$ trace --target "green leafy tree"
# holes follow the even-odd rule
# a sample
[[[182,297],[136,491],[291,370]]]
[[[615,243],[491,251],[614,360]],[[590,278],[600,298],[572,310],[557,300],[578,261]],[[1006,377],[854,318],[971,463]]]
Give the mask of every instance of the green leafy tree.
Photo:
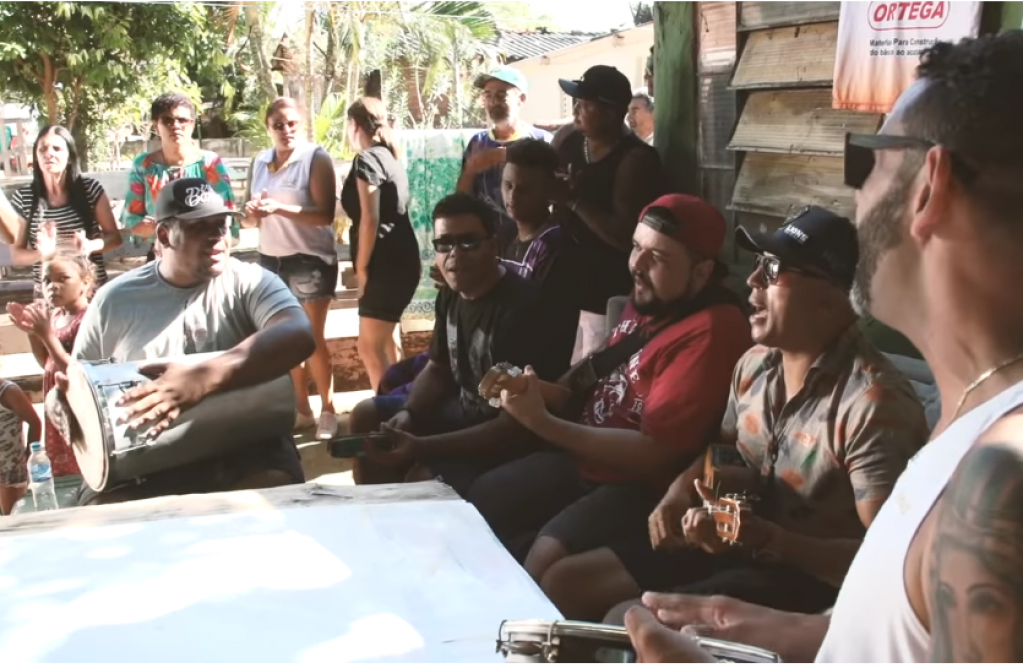
[[[0,2],[0,76],[7,97],[38,106],[48,123],[63,123],[79,139],[88,139],[88,124],[101,120],[106,112],[128,101],[172,70],[193,77],[199,70],[216,70],[228,62],[223,49],[224,40],[203,4],[190,2],[164,3]],[[83,166],[87,165],[87,142],[82,142]]]

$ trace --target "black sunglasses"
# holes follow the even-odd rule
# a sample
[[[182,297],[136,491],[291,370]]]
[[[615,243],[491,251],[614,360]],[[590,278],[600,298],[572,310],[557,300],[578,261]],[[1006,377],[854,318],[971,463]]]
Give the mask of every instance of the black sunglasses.
[[[762,269],[764,276],[769,284],[776,284],[782,272],[788,271],[813,277],[832,281],[831,277],[822,272],[788,265],[779,258],[775,256],[767,256],[759,253],[754,256],[752,269],[751,273],[755,273],[758,269]]]
[[[434,251],[439,254],[446,254],[452,252],[456,247],[463,251],[474,251],[480,248],[490,237],[486,237],[482,238],[468,235],[445,235],[432,240]]]
[[[844,180],[846,185],[857,190],[861,189],[872,172],[876,163],[875,150],[904,150],[911,149],[928,150],[938,145],[935,141],[910,136],[878,134],[871,135],[847,133],[845,137],[844,160]],[[975,171],[957,154],[951,152],[953,173],[966,184],[975,177]]]

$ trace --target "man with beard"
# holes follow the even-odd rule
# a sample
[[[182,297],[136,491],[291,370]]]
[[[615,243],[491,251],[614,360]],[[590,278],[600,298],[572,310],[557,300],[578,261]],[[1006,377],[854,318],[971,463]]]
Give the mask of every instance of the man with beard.
[[[671,479],[694,460],[717,430],[726,404],[732,367],[751,343],[739,299],[720,285],[721,265],[717,262],[727,227],[721,213],[700,199],[684,195],[667,195],[655,201],[642,213],[634,235],[630,266],[634,282],[632,297],[604,350],[595,354],[579,369],[587,369],[592,381],[579,385],[566,378],[580,398],[581,411],[556,417],[545,405],[537,378],[527,371],[528,390],[501,398],[505,411],[544,443],[545,449],[480,476],[466,498],[474,503],[500,539],[519,556],[529,547],[524,567],[538,582],[559,559],[618,541],[642,525]]]
[[[739,227],[736,243],[757,256],[749,279],[752,335],[757,345],[743,356],[732,377],[731,394],[713,454],[733,463],[752,486],[728,489],[730,468],[718,478],[726,492],[748,492],[761,497],[750,517],[742,519],[737,546],[729,546],[716,534],[713,518],[703,504],[715,500],[715,491],[703,485],[704,461],[699,460],[674,482],[649,519],[647,533],[608,547],[564,559],[549,570],[542,584],[550,600],[570,619],[600,620],[613,606],[649,590],[728,595],[780,609],[814,613],[831,605],[864,534],[911,457],[926,440],[928,431],[923,409],[908,381],[865,339],[848,296],[857,259],[856,229],[850,221],[820,207],[808,207],[772,235]],[[609,620],[620,623],[622,611]]]
[[[658,619],[676,629],[695,624],[705,633],[779,650],[786,658],[848,663],[957,662],[1023,662],[1023,319],[1023,304],[1017,287],[1023,277],[1023,135],[1023,31],[935,45],[923,53],[916,81],[903,93],[877,136],[850,136],[846,150],[846,182],[856,189],[861,256],[854,291],[856,305],[907,335],[931,367],[942,396],[942,414],[931,442],[913,459],[870,528],[848,572],[831,617],[786,614],[721,598],[701,608],[686,598],[649,596],[625,618],[642,661],[707,661],[691,640],[659,623]]]
[[[525,138],[539,139],[548,142],[552,139],[551,134],[526,123],[520,119],[521,108],[526,101],[528,82],[522,73],[512,67],[501,67],[493,72],[479,77],[474,85],[482,91],[483,108],[492,127],[477,134],[470,140],[464,152],[462,170],[457,187],[458,191],[472,194],[490,205],[500,214],[498,239],[502,245],[514,237],[516,230],[515,224],[506,211],[502,196],[502,173],[506,158],[506,151],[514,143]]]
[[[143,365],[141,372],[155,379],[124,394],[125,420],[134,425],[153,423],[151,434],[164,430],[183,411],[214,393],[257,385],[284,375],[311,355],[315,345],[309,319],[283,282],[261,267],[229,257],[230,218],[241,214],[229,209],[205,179],[190,178],[173,181],[161,190],[156,203],[156,237],[163,249],[161,259],[120,276],[100,290],[84,316],[71,357],[81,360],[143,361],[201,353],[224,352],[212,359],[194,364],[162,363]],[[225,456],[159,472],[145,478],[99,494],[83,488],[80,504],[107,503],[169,495],[267,487],[305,482],[300,459],[291,433],[272,436]]]

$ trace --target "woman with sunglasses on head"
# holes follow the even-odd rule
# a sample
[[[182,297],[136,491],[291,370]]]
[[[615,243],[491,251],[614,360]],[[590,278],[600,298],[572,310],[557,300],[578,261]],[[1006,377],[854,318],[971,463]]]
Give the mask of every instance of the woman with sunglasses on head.
[[[20,220],[14,243],[16,264],[33,264],[34,297],[41,300],[41,262],[45,259],[39,249],[40,231],[46,225],[53,226],[58,237],[76,237],[75,246],[90,258],[96,269],[97,286],[102,284],[108,279],[103,254],[121,245],[121,237],[108,198],[99,182],[80,173],[76,145],[71,133],[63,126],[55,125],[42,128],[34,144],[33,182],[14,191],[10,204]]]
[[[321,398],[321,408],[316,435],[323,440],[333,438],[337,430],[337,419],[333,403],[333,372],[325,338],[326,317],[337,288],[338,262],[332,225],[336,206],[336,181],[331,156],[321,147],[303,140],[302,113],[295,100],[280,96],[267,109],[265,122],[274,145],[256,156],[252,164],[243,226],[260,228],[259,240],[260,260],[262,266],[280,277],[303,306],[310,319],[316,339],[316,349],[304,366],[292,370],[297,399],[296,427],[302,429],[314,425],[305,372],[310,372]]]
[[[401,162],[383,102],[366,96],[350,106],[347,113],[349,142],[359,151],[342,188],[342,206],[353,223],[351,234],[351,252],[358,284],[360,327],[358,350],[374,390],[378,388],[386,369],[402,357],[398,327],[402,314],[412,299],[421,277],[420,250],[408,216],[409,195],[407,174]]]
[[[232,209],[236,208],[229,175],[220,157],[214,152],[202,150],[192,136],[196,122],[196,108],[189,98],[179,93],[166,93],[156,98],[151,105],[151,119],[161,142],[161,149],[137,157],[134,161],[129,176],[129,187],[121,217],[124,226],[134,237],[155,238],[155,204],[158,194],[168,182],[182,178],[204,178]],[[152,262],[158,250],[154,245],[146,259]],[[238,225],[232,221],[232,237],[238,238]]]

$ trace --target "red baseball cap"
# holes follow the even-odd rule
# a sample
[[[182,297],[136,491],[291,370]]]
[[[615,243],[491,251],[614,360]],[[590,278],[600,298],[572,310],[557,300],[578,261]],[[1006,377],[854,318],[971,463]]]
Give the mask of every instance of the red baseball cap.
[[[706,258],[717,258],[721,253],[726,235],[727,224],[723,216],[714,206],[695,196],[680,194],[669,194],[659,198],[645,208],[640,215],[639,222],[647,225],[659,232],[677,240],[690,250]]]

